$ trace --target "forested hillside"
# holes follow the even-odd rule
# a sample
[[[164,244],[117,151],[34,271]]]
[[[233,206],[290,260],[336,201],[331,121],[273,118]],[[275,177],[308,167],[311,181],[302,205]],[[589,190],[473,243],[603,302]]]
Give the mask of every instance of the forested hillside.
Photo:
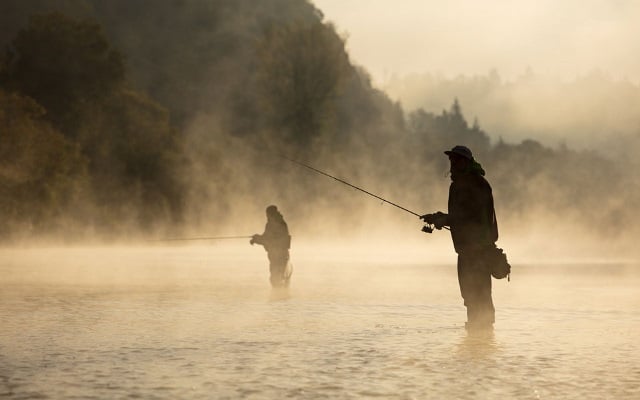
[[[311,3],[301,0],[229,1],[51,0],[6,0],[0,3],[0,42],[4,47],[0,67],[0,182],[0,215],[3,221],[0,233],[4,239],[63,233],[67,238],[116,237],[126,234],[155,235],[185,231],[222,232],[235,221],[273,202],[279,203],[298,232],[318,233],[338,227],[345,233],[370,220],[369,200],[319,177],[306,174],[279,155],[306,161],[422,213],[444,208],[448,181],[442,177],[448,163],[441,151],[460,143],[471,147],[493,183],[501,219],[522,225],[542,217],[612,235],[633,231],[638,221],[633,205],[640,203],[640,190],[630,163],[595,153],[545,147],[533,137],[520,143],[492,142],[478,123],[468,123],[461,104],[452,97],[451,108],[439,113],[404,109],[371,84],[365,70],[351,63],[343,39]]]

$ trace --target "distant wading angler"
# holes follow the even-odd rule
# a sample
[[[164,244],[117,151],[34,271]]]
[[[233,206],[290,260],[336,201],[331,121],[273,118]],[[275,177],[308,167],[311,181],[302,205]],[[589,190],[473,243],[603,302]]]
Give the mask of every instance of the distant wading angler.
[[[270,264],[270,281],[273,288],[285,288],[289,286],[292,269],[289,252],[291,240],[289,233],[287,224],[275,205],[271,205],[266,208],[267,221],[263,235],[257,234],[253,235],[250,241],[251,246],[255,243],[262,245],[266,250]]]
[[[455,251],[458,255],[457,269],[460,289],[467,311],[467,322],[464,326],[469,330],[492,329],[495,318],[495,311],[492,299],[492,275],[497,278],[504,278],[511,270],[502,249],[497,249],[495,243],[498,238],[498,229],[491,186],[484,177],[485,172],[479,163],[475,161],[470,149],[464,146],[455,146],[449,151],[443,152],[449,157],[450,163],[451,182],[448,201],[448,213],[437,212],[433,214],[425,214],[419,218],[439,229],[449,226]]]

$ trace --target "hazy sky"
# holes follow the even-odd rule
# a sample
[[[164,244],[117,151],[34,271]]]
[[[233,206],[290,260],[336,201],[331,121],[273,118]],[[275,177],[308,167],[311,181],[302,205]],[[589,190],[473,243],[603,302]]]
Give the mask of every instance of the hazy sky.
[[[494,67],[505,79],[524,73],[529,66],[535,73],[569,78],[598,69],[606,71],[616,78],[629,78],[636,82],[640,80],[640,0],[394,0],[311,0],[324,13],[326,20],[333,22],[340,33],[348,35],[347,46],[354,63],[364,66],[371,74],[375,82],[384,82],[385,78],[395,73],[401,75],[413,72],[440,72],[447,76],[462,74],[485,74]]]

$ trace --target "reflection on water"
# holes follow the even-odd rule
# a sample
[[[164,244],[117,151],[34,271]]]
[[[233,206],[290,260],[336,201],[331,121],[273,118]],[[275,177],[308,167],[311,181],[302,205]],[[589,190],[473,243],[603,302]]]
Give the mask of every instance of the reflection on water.
[[[262,254],[253,256],[217,248],[142,249],[10,250],[0,251],[0,397],[15,398],[365,398],[435,399],[640,398],[640,369],[637,333],[640,329],[640,274],[635,266],[522,266],[515,271],[511,282],[495,281],[496,325],[493,333],[469,334],[464,329],[465,312],[459,297],[454,265],[323,261],[297,254],[296,271],[290,289],[273,291],[268,283],[268,268]]]
[[[468,331],[466,335],[463,334],[457,349],[457,354],[461,357],[466,357],[470,359],[477,359],[482,360],[494,355],[497,349],[495,339],[495,335],[493,330],[485,330],[481,331]]]
[[[269,301],[283,301],[287,300],[291,298],[291,296],[290,292],[288,288],[272,288],[269,297]]]

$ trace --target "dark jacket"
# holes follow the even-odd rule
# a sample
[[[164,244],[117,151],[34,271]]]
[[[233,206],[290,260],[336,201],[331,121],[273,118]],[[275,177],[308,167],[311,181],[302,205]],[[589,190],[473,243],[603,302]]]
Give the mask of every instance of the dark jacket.
[[[274,251],[287,251],[290,247],[291,237],[290,237],[287,224],[281,216],[275,217],[269,219],[265,227],[265,232],[261,235],[256,235],[253,242],[263,245],[267,252]]]
[[[448,210],[448,221],[455,250],[458,254],[493,245],[498,240],[498,229],[491,187],[484,177],[478,172],[467,172],[453,179],[449,189]]]

